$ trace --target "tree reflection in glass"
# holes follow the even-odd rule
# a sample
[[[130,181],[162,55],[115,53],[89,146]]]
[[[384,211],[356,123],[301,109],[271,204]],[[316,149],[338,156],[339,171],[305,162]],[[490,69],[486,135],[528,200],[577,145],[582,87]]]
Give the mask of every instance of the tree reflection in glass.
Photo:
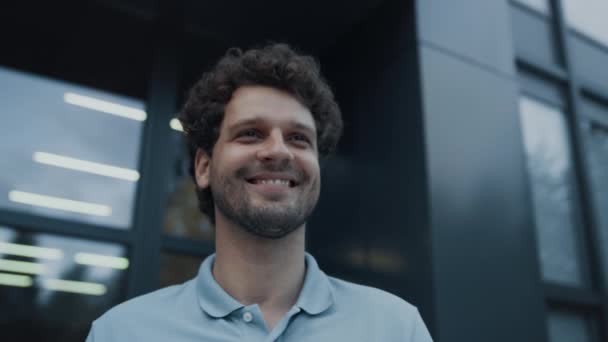
[[[524,142],[534,208],[534,214],[542,273],[545,280],[572,286],[585,286],[578,248],[577,237],[579,226],[575,210],[572,184],[573,180],[570,145],[569,141],[566,121],[563,113],[558,109],[524,96],[520,101],[520,112]]]

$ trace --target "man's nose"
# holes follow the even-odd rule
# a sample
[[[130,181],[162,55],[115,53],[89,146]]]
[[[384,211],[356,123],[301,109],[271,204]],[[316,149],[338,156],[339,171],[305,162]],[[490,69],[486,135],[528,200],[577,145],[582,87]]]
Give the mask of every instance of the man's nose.
[[[278,132],[274,132],[269,135],[267,139],[258,152],[257,156],[261,160],[288,160],[293,159],[293,155],[291,150],[288,147],[283,137],[282,133]]]

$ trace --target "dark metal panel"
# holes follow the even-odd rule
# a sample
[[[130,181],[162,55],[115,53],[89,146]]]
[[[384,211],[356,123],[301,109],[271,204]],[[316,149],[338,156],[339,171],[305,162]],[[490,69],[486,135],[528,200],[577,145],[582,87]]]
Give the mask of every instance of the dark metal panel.
[[[521,93],[527,95],[540,99],[544,102],[565,110],[568,104],[565,95],[566,91],[567,79],[564,79],[562,83],[558,83],[553,80],[549,79],[542,73],[537,72],[536,69],[522,68],[521,72],[518,73],[518,78],[517,78]]]
[[[344,114],[345,130],[337,155],[323,164],[323,181],[321,198],[314,216],[307,227],[309,249],[329,274],[383,289],[401,297],[418,307],[425,322],[434,336],[435,329],[430,233],[428,224],[422,120],[421,116],[417,45],[415,34],[413,1],[394,0],[386,2],[346,35],[342,36],[337,44],[324,52],[320,59],[323,69],[336,92],[336,96]]]
[[[514,65],[511,27],[507,1],[467,0],[456,1],[446,0],[429,1],[425,0],[415,0],[417,9],[418,39],[427,44],[443,49],[488,68],[504,74],[514,75]]]
[[[597,309],[601,307],[603,298],[599,294],[575,288],[553,284],[544,284],[544,290],[548,300],[553,303],[571,306],[588,307]]]
[[[597,84],[597,88],[608,89],[608,47],[602,48],[574,34],[569,33],[569,44],[570,64],[576,74],[575,76],[592,84]]]
[[[438,336],[439,341],[546,341],[544,302],[537,257],[521,132],[517,107],[518,88],[513,79],[501,77],[438,51],[422,46],[421,53],[425,130],[430,199]]]
[[[540,62],[536,64],[547,65],[557,67],[562,64],[562,59],[553,24],[551,18],[546,16],[540,15],[531,10],[520,5],[514,4],[510,6],[513,34],[513,42],[515,50],[517,56],[521,57],[525,56],[527,60],[534,60]]]
[[[172,30],[164,26],[159,35],[159,43],[155,57],[155,62],[151,77],[147,106],[148,118],[145,124],[144,136],[140,170],[142,175],[138,190],[134,228],[136,233],[135,242],[132,252],[132,261],[133,265],[128,286],[128,299],[156,289],[159,282],[159,276],[162,224],[165,212],[165,207],[168,194],[168,184],[171,176],[170,171],[174,160],[175,152],[171,143],[171,133],[169,123],[176,110],[178,63],[178,40],[171,36]]]

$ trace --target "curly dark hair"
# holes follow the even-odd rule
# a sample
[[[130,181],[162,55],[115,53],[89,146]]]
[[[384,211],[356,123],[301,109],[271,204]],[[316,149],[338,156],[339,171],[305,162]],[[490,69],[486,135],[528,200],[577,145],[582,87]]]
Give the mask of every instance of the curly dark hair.
[[[204,73],[199,81],[192,88],[179,117],[184,131],[190,156],[190,173],[196,184],[194,165],[196,151],[199,147],[210,156],[219,135],[225,107],[238,87],[248,85],[260,85],[273,87],[288,92],[310,110],[315,122],[317,133],[318,156],[323,159],[333,153],[342,133],[342,125],[341,113],[332,91],[320,73],[320,66],[313,57],[297,53],[286,44],[271,44],[262,47],[243,51],[238,48],[230,48],[211,71]],[[199,202],[199,209],[214,222],[214,203],[210,188],[202,189],[197,187],[197,195]]]

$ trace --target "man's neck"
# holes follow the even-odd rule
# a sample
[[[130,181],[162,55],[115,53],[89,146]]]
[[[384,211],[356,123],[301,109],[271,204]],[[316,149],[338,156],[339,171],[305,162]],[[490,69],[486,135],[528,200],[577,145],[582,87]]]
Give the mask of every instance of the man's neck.
[[[216,216],[215,240],[216,248],[216,257],[213,269],[214,278],[223,289],[234,298],[244,305],[258,304],[263,312],[267,326],[270,330],[278,321],[296,302],[304,281],[305,269],[305,226],[301,227],[280,239],[269,239],[256,236],[235,225],[224,218]]]

